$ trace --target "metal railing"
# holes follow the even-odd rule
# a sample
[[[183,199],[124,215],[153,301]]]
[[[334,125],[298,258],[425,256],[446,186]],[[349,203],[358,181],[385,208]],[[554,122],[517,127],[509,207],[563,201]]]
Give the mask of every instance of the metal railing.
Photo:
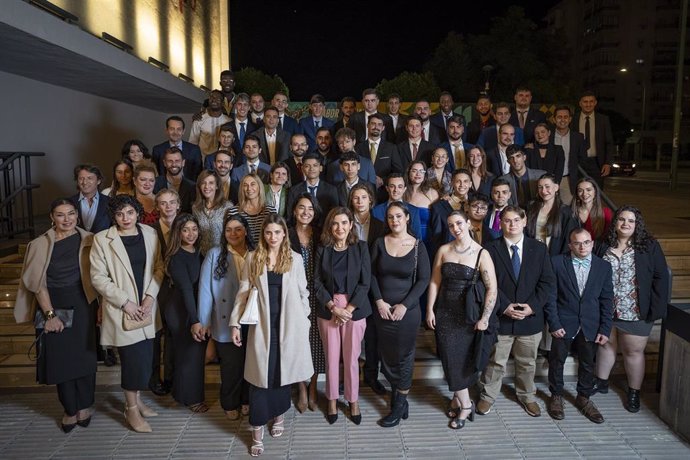
[[[41,185],[32,183],[31,174],[31,158],[46,156],[41,152],[0,152],[0,239],[11,238],[17,235],[26,233],[33,239],[35,235],[32,191]]]
[[[599,188],[599,193],[602,200],[606,205],[608,207],[614,212],[619,208],[608,195],[604,191]],[[578,165],[578,170],[581,177],[590,177],[590,175],[585,171],[581,165]]]

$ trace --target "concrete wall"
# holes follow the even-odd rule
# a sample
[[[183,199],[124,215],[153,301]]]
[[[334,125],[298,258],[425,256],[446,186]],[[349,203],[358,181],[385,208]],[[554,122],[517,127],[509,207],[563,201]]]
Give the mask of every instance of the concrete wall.
[[[106,178],[106,185],[110,183],[113,163],[120,155],[120,150],[126,139],[139,138],[150,148],[165,139],[164,126],[168,114],[162,113],[40,82],[12,74],[0,72],[0,116],[2,131],[0,138],[0,151],[41,151],[46,153],[46,157],[34,159],[32,163],[32,178],[42,186],[35,194],[35,214],[40,215],[46,213],[50,202],[57,197],[75,193],[72,170],[78,163],[94,163],[102,169]],[[191,122],[190,116],[185,116],[188,127]]]

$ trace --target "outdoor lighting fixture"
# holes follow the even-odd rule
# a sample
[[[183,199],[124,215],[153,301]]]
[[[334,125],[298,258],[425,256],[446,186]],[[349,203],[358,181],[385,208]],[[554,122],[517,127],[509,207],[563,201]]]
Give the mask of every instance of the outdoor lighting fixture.
[[[131,52],[133,49],[133,47],[127,43],[105,32],[102,32],[102,39],[106,42],[126,52]]]
[[[45,0],[30,0],[31,4],[59,18],[68,22],[78,22],[79,18],[73,14]]]
[[[166,72],[168,72],[170,67],[166,64],[152,57],[148,57],[148,63],[153,65]]]
[[[193,78],[190,77],[182,73],[179,73],[177,77],[189,83],[192,83],[193,85],[194,81]]]
[[[620,72],[627,72],[628,69],[624,67],[620,69]]]

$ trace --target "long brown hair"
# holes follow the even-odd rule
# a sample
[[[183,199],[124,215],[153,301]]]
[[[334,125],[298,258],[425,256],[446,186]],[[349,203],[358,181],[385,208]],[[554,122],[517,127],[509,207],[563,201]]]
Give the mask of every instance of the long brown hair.
[[[551,209],[547,217],[546,230],[547,235],[557,239],[561,234],[561,222],[560,209],[562,203],[558,192],[554,194],[554,201]],[[539,213],[544,203],[542,196],[538,195],[529,205],[527,212],[527,232],[530,237],[536,237],[537,223]],[[549,180],[558,185],[555,176],[547,173],[542,175],[538,180]]]
[[[222,189],[220,178],[215,171],[207,170],[203,170],[199,175],[196,182],[196,198],[192,208],[194,212],[201,213],[205,208],[205,199],[201,191],[201,185],[205,179],[210,176],[214,177],[216,184],[216,189],[212,205],[213,209],[217,209],[226,201]]]
[[[425,173],[423,175],[424,178],[421,184],[419,184],[419,190],[422,194],[428,198],[427,193],[432,187],[430,186],[429,182],[426,177],[426,173],[427,167],[424,161],[420,160],[414,160],[407,167],[404,179],[407,187],[403,195],[403,200],[407,202],[410,200],[414,192],[413,190],[413,186],[410,181],[410,173],[414,165],[421,165],[424,169]]]
[[[187,213],[181,213],[176,216],[171,227],[169,241],[167,247],[167,251],[165,255],[164,262],[166,274],[170,276],[168,269],[170,261],[175,254],[179,251],[182,245],[181,238],[181,232],[183,227],[189,222],[194,222],[197,226],[199,234],[194,244],[195,250],[199,249],[201,238],[201,230],[197,218],[191,214]]]
[[[321,237],[321,245],[325,247],[330,247],[334,246],[335,242],[332,232],[333,223],[337,215],[346,215],[350,222],[354,224],[354,215],[348,208],[340,206],[332,209],[328,214],[325,221]],[[346,239],[346,243],[348,246],[356,244],[359,240],[356,232],[353,227],[350,231]]]
[[[578,180],[576,188],[576,192],[571,204],[571,209],[574,217],[579,221],[579,209],[584,208],[584,204],[580,199],[577,192],[577,186],[585,182],[591,185],[594,191],[594,197],[592,207],[589,214],[593,233],[592,237],[595,241],[604,236],[605,223],[603,207],[599,188],[595,181],[589,177],[584,177]]]
[[[249,278],[256,286],[259,282],[259,278],[268,264],[268,249],[264,234],[266,227],[271,224],[277,224],[284,230],[284,238],[280,247],[278,256],[274,270],[275,273],[282,274],[289,272],[292,266],[292,251],[290,245],[286,221],[279,215],[273,213],[266,216],[261,228],[261,234],[251,262]]]
[[[469,162],[469,158],[471,151],[477,149],[480,153],[482,158],[482,162],[478,169],[478,172],[481,178],[487,178],[487,158],[485,150],[480,145],[475,145],[469,149],[467,156],[467,162],[468,166],[467,169],[471,172],[473,172],[473,168],[470,161]]]

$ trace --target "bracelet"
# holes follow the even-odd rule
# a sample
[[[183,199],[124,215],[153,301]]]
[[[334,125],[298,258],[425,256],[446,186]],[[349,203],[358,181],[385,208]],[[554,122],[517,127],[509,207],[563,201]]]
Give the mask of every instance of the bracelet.
[[[43,313],[46,320],[47,321],[52,319],[56,317],[56,315],[53,309]]]

